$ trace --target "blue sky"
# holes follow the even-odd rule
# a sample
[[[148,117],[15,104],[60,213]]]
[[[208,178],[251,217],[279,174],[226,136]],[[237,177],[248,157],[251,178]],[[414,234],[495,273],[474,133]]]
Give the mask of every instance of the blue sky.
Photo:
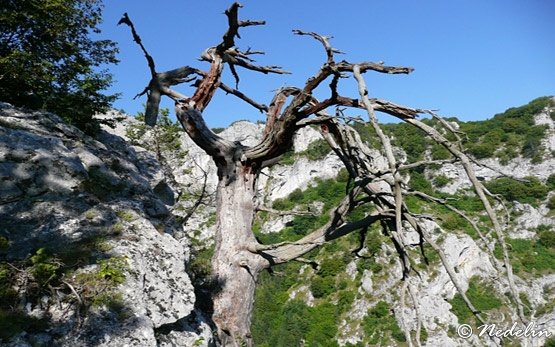
[[[293,74],[270,76],[240,70],[240,90],[261,103],[269,103],[275,90],[282,86],[302,86],[305,80],[317,71],[325,60],[321,46],[314,39],[292,35],[292,28],[333,36],[332,45],[346,53],[336,57],[353,62],[366,61],[384,61],[387,65],[413,66],[416,70],[410,75],[382,75],[367,72],[366,77],[370,95],[413,107],[436,109],[444,116],[455,116],[462,120],[486,119],[510,107],[524,104],[539,96],[555,94],[555,22],[552,18],[555,13],[555,2],[546,0],[468,0],[464,1],[430,0],[411,1],[407,0],[281,1],[243,0],[240,19],[265,19],[267,26],[242,28],[240,40],[236,40],[237,47],[264,50],[266,55],[257,57],[258,64],[279,65]],[[136,25],[145,45],[155,59],[158,72],[188,65],[207,70],[209,64],[196,60],[204,49],[218,44],[227,27],[227,19],[223,13],[232,1],[138,0],[133,2],[121,1],[105,1],[104,18],[102,37],[116,41],[120,48],[120,64],[110,68],[116,80],[111,91],[123,93],[114,106],[134,115],[141,109],[146,98],[131,100],[148,83],[149,73],[144,57],[132,39],[128,27],[115,26],[123,13],[127,12]],[[219,92],[205,112],[205,119],[211,127],[223,127],[238,119],[263,120],[264,116],[250,106],[232,96]],[[355,80],[343,79],[340,92],[348,96],[357,97]],[[178,85],[178,90],[190,96],[191,88]],[[226,72],[224,82],[233,86],[233,78]],[[165,105],[173,111],[173,104],[167,99]],[[324,97],[329,90],[323,88],[320,95]]]

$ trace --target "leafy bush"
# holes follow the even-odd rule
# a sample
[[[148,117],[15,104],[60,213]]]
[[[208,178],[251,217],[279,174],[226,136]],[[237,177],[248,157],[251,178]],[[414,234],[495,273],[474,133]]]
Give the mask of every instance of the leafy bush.
[[[40,1],[29,0],[3,1],[1,10],[0,31],[0,69],[2,76],[0,90],[3,100],[18,106],[23,106],[33,109],[44,109],[56,113],[68,122],[77,126],[88,133],[93,133],[100,128],[92,118],[95,113],[106,111],[117,96],[101,94],[112,84],[112,76],[105,71],[96,72],[94,68],[106,64],[116,63],[117,48],[114,42],[107,40],[93,40],[90,34],[101,32],[98,28],[102,18],[102,2],[98,0],[69,0],[65,1],[49,0]]]
[[[547,206],[550,210],[554,211],[555,209],[555,195],[552,196],[548,199]]]
[[[303,346],[303,340],[305,346],[338,346],[334,338],[337,333],[339,307],[326,303],[310,307],[300,300],[289,300],[288,289],[298,281],[298,273],[299,265],[295,263],[287,263],[276,267],[279,273],[273,276],[267,273],[261,273],[256,291],[256,298],[253,315],[252,330],[253,338],[256,346],[273,347]],[[342,303],[349,302],[350,298],[344,298]]]
[[[415,170],[411,170],[410,174],[410,178],[409,185],[413,190],[417,190],[428,194],[432,194],[433,190],[432,186],[429,180],[426,179],[425,175],[421,172]]]
[[[315,276],[311,282],[310,289],[312,293],[315,298],[322,298],[327,296],[335,291],[335,282],[334,278],[330,277],[323,277]]]
[[[450,183],[452,180],[452,179],[444,175],[437,175],[436,177],[435,175],[433,182],[436,187],[443,187]]]
[[[443,146],[439,144],[435,143],[431,145],[431,150],[430,148],[432,160],[443,160],[447,159],[451,157],[451,153]]]
[[[347,264],[340,258],[335,257],[333,258],[327,258],[321,262],[317,274],[323,277],[332,277],[344,271]]]
[[[319,139],[311,143],[310,143],[306,151],[299,154],[304,155],[309,159],[312,160],[320,160],[325,158],[331,151],[330,147],[326,141],[322,139]]]
[[[392,338],[399,342],[403,342],[406,341],[405,336],[399,327],[388,305],[385,301],[380,301],[373,307],[369,309],[367,314],[364,318],[363,323],[363,328],[365,333],[370,339],[370,343],[373,345],[381,344],[388,340],[384,338],[390,333]]]
[[[32,266],[30,270],[34,278],[41,286],[45,285],[56,277],[57,273],[60,268],[60,262],[56,259],[47,253],[46,248],[40,248],[31,258]]]
[[[486,188],[495,194],[499,194],[509,201],[517,201],[522,203],[537,204],[538,200],[544,199],[549,191],[549,188],[544,185],[535,177],[524,177],[524,181],[519,181],[506,177],[502,177],[485,183]]]
[[[539,240],[513,239],[506,239],[510,249],[511,261],[514,268],[515,272],[521,272],[526,276],[533,274],[540,275],[547,272],[553,272],[555,269],[555,248],[551,246],[552,242],[552,235],[548,234],[553,232],[545,230],[539,232]],[[502,259],[501,249],[497,246],[494,253],[497,258]]]
[[[469,286],[466,295],[478,311],[487,311],[501,307],[502,302],[499,298],[495,296],[495,292],[492,287],[481,282],[477,277],[472,277],[469,282]],[[452,307],[452,311],[457,317],[460,324],[465,323],[471,323],[470,318],[472,318],[473,314],[467,306],[460,294],[456,294],[454,298],[449,302]]]
[[[546,181],[546,185],[547,185],[549,189],[554,190],[555,190],[555,173],[549,176]]]

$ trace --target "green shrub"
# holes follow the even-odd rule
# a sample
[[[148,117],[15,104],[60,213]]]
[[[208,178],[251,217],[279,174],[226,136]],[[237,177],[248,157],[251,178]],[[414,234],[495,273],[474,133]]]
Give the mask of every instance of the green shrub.
[[[30,270],[35,280],[41,285],[45,285],[56,277],[59,269],[60,269],[60,262],[58,261],[47,252],[45,248],[40,248],[31,258],[32,266]]]
[[[460,123],[462,131],[466,133],[468,137],[466,144],[467,152],[478,158],[487,158],[496,155],[501,159],[502,163],[506,164],[511,159],[516,157],[519,153],[526,157],[531,158],[533,163],[541,162],[544,150],[541,144],[541,140],[545,135],[545,126],[538,126],[534,125],[534,116],[543,110],[544,107],[548,106],[551,102],[549,97],[543,97],[534,100],[526,105],[514,108],[510,108],[503,113],[495,115],[492,119],[483,121],[467,122]]]
[[[546,181],[546,185],[548,186],[550,190],[555,190],[555,174],[551,174],[547,179]]]
[[[276,276],[265,272],[260,275],[256,290],[255,303],[253,314],[252,331],[254,341],[256,346],[274,347],[307,346],[338,346],[335,337],[337,333],[338,319],[341,309],[345,309],[350,300],[347,296],[340,300],[344,306],[336,306],[329,303],[320,304],[310,308],[300,299],[289,300],[288,289],[298,282],[299,263],[289,263],[276,266]]]
[[[432,160],[443,160],[448,159],[451,157],[451,153],[442,145],[435,143],[433,144],[432,144],[430,149],[431,153]]]
[[[469,286],[466,295],[478,311],[484,312],[495,309],[502,306],[502,301],[495,294],[495,290],[490,286],[480,281],[477,277],[472,277],[469,282]],[[460,324],[465,323],[471,323],[470,318],[472,318],[473,314],[467,306],[460,294],[456,294],[454,298],[449,302],[452,307],[452,311],[457,317]]]
[[[549,248],[555,248],[555,231],[548,229],[549,230],[545,230],[539,231],[538,235],[539,239],[539,243],[544,247]]]
[[[315,298],[322,298],[327,296],[335,291],[335,279],[331,277],[323,277],[316,276],[312,280],[310,287],[312,293]]]
[[[409,185],[413,190],[417,190],[428,194],[432,194],[433,190],[431,183],[426,178],[422,172],[415,171],[411,171],[410,174],[410,178]]]
[[[547,272],[551,272],[555,270],[555,249],[544,244],[551,244],[552,240],[550,235],[544,234],[548,231],[542,231],[539,236],[539,240],[513,239],[507,239],[511,257],[511,262],[516,273],[521,272],[523,276],[540,275]],[[502,256],[500,248],[496,246],[494,254],[499,260]]]
[[[480,159],[492,157],[495,152],[496,148],[486,143],[474,143],[476,144],[469,145],[467,148],[467,153],[472,154],[475,158]]]
[[[206,279],[210,276],[212,263],[211,263],[214,252],[214,245],[209,247],[204,247],[196,249],[192,251],[191,260],[189,264],[189,268],[192,273],[195,280],[197,279],[202,280]]]
[[[380,301],[373,307],[369,309],[367,314],[363,320],[363,328],[365,333],[369,338],[370,343],[373,345],[382,344],[387,341],[386,337],[388,332],[392,338],[399,342],[403,342],[406,341],[405,336],[399,327],[392,313],[388,304],[384,301]]]
[[[306,155],[308,159],[313,160],[319,160],[323,159],[332,151],[330,147],[326,141],[322,139],[319,139],[315,141],[311,143],[310,143],[306,151],[302,153],[302,154]]]
[[[544,199],[549,191],[549,188],[544,185],[535,177],[525,177],[523,181],[519,181],[506,177],[502,177],[485,183],[486,188],[492,193],[501,195],[508,201],[518,201],[522,203],[526,203],[535,205],[540,200]]]
[[[333,258],[327,258],[321,262],[317,274],[323,277],[332,277],[337,275],[345,270],[347,264],[340,258],[335,257]]]
[[[441,216],[441,222],[440,224],[444,229],[449,230],[458,230],[463,229],[467,222],[463,219],[463,218],[458,215],[454,213],[448,213]]]
[[[443,187],[450,183],[452,180],[452,179],[444,175],[437,175],[433,180],[434,185],[437,187]]]
[[[555,195],[552,196],[548,199],[547,206],[551,211],[554,211],[555,209]]]
[[[116,214],[119,218],[127,222],[131,222],[135,220],[137,218],[134,213],[130,210],[120,210],[122,211],[118,211]]]
[[[341,290],[338,294],[338,302],[337,300],[338,311],[341,313],[345,312],[351,308],[353,303],[355,299],[355,294],[354,290],[350,289],[346,290]]]
[[[100,268],[97,273],[97,277],[107,280],[111,285],[115,286],[124,283],[126,277],[125,272],[128,267],[127,261],[125,257],[110,257],[112,258],[105,259],[98,262]]]

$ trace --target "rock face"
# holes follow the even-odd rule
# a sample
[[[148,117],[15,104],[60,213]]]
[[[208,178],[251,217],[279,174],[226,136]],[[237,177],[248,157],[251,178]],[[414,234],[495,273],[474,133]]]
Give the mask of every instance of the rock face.
[[[11,339],[0,341],[3,346],[148,346],[165,345],[180,346],[207,345],[210,341],[209,329],[201,316],[194,313],[195,294],[185,268],[189,260],[189,248],[172,236],[182,228],[171,219],[167,196],[168,185],[158,162],[152,153],[138,150],[113,134],[104,131],[95,139],[64,123],[56,115],[40,112],[29,113],[0,103],[0,235],[7,245],[0,252],[1,259],[22,267],[20,276],[11,275],[12,284],[22,292],[3,304],[3,309],[13,308],[22,319],[39,319],[48,325],[47,330],[27,329],[25,324],[11,326]],[[39,277],[39,270],[50,265],[57,269],[46,284],[35,278],[22,283],[23,275]],[[49,254],[44,260],[37,260],[40,253]],[[8,281],[4,264],[2,281]],[[25,289],[34,294],[25,294]]]

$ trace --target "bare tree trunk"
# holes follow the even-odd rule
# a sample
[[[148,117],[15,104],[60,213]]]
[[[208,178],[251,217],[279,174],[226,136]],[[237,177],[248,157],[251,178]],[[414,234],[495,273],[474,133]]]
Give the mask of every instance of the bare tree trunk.
[[[252,340],[250,328],[256,281],[258,274],[268,264],[261,256],[248,251],[248,245],[257,242],[251,229],[255,211],[256,173],[252,173],[249,167],[236,163],[234,171],[228,168],[220,168],[220,173],[225,169],[232,175],[221,175],[217,191],[217,222],[215,240],[215,251],[212,261],[212,272],[216,286],[213,295],[213,320],[217,327],[220,341],[223,346],[252,346]]]

